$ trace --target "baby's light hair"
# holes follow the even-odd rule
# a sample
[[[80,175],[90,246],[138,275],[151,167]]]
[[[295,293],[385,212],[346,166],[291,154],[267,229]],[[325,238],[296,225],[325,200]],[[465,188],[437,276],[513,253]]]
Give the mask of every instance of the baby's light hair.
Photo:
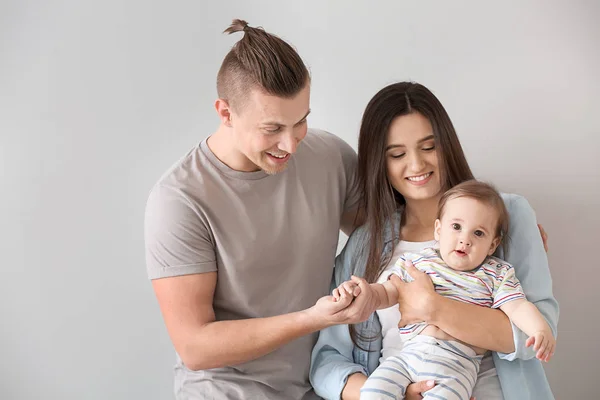
[[[471,198],[481,202],[493,208],[497,213],[498,217],[495,234],[501,241],[505,250],[509,226],[509,215],[504,202],[497,190],[490,184],[473,179],[461,183],[453,187],[444,193],[440,199],[438,206],[437,218],[441,219],[444,213],[445,207],[448,201],[454,199],[464,197]]]

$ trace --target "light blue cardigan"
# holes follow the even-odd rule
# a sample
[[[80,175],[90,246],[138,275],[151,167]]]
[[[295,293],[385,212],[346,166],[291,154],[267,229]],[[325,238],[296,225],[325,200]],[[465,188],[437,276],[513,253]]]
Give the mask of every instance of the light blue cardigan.
[[[556,338],[559,308],[552,292],[552,283],[546,255],[537,225],[536,218],[533,210],[525,198],[512,194],[502,194],[510,216],[508,255],[500,248],[495,255],[513,265],[528,300],[534,303],[547,320]],[[322,330],[313,351],[311,361],[310,380],[317,394],[326,399],[339,399],[349,375],[359,372],[369,376],[379,364],[381,346],[381,335],[374,341],[359,341],[360,347],[370,351],[365,351],[354,345],[349,334],[348,325],[338,325]],[[525,346],[527,335],[513,325],[515,352],[510,354],[493,353],[493,359],[497,370],[505,400],[525,400],[554,399],[540,361],[536,359],[532,349]],[[332,287],[336,287],[352,275],[363,276],[368,252],[368,233],[364,225],[353,233],[336,261]],[[375,312],[368,320],[357,326],[357,332],[363,337],[372,337],[380,333],[381,326]],[[397,236],[397,232],[392,232],[388,223],[384,233],[384,256],[393,251],[393,238]],[[399,223],[399,213],[395,217]]]

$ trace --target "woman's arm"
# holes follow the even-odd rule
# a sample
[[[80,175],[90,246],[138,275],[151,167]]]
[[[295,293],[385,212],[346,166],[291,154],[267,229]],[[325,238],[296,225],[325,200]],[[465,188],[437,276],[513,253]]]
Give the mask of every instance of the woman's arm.
[[[511,326],[509,319],[502,311],[469,304],[449,299],[436,293],[430,278],[424,273],[416,269],[411,262],[407,260],[405,267],[407,271],[414,280],[409,283],[403,282],[400,278],[393,276],[390,279],[396,287],[398,292],[398,299],[401,316],[400,326],[402,326],[423,321],[438,327],[450,335],[464,342],[477,347],[497,351],[512,352],[514,348]]]
[[[546,362],[550,360],[554,353],[555,346],[556,342],[549,326],[545,319],[534,304],[524,299],[519,299],[506,303],[499,308],[508,315],[512,323],[518,327],[524,332],[530,336],[526,344],[529,346],[533,345],[533,350],[537,351],[536,358]]]
[[[321,331],[317,342],[312,352],[309,376],[311,384],[318,395],[326,399],[340,399],[345,386],[349,377],[357,373],[368,375],[367,366],[355,361],[353,353],[355,346],[350,336],[348,324],[332,326]],[[332,290],[337,287],[343,282],[349,280],[353,272],[360,276],[364,268],[358,255],[364,243],[365,228],[358,228],[349,238],[344,248],[335,260],[335,268],[331,286]]]
[[[336,325],[323,330],[320,333],[319,338],[312,352],[310,374],[309,373],[310,381],[316,393],[325,399],[340,399],[348,378],[354,374],[359,373],[366,377],[368,373],[366,367],[354,361],[353,353],[354,345],[350,337],[349,332],[348,325]],[[360,386],[356,389],[360,390]]]
[[[360,400],[360,390],[368,378],[362,373],[353,373],[348,379],[343,389],[341,399],[344,400]]]
[[[559,313],[559,305],[553,295],[552,286],[552,279],[550,273],[547,256],[537,223],[535,212],[524,197],[512,194],[504,194],[502,195],[510,215],[510,223],[508,249],[506,253],[501,249],[497,252],[498,257],[505,260],[512,265],[528,300],[534,304],[546,320],[552,331],[553,337],[557,338],[557,328]],[[513,324],[512,328],[515,351],[510,353],[506,352],[497,354],[500,358],[508,360],[521,359],[530,359],[535,357],[536,353],[533,348],[526,345],[528,336]]]
[[[514,352],[514,345],[510,321],[506,314],[499,310],[464,303],[439,296],[438,301],[433,303],[436,308],[432,315],[430,324],[435,325],[450,335],[473,346],[498,352]]]

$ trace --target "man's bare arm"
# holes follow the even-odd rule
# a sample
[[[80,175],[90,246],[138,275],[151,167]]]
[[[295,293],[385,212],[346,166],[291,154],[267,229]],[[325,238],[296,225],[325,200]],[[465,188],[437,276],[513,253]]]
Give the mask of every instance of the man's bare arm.
[[[306,310],[273,317],[225,321],[216,321],[213,306],[213,299],[217,276],[217,272],[211,272],[152,280],[152,284],[168,331],[175,348],[185,365],[192,370],[200,370],[240,364],[263,356],[291,341],[305,335],[338,323],[354,323],[366,319],[369,315],[360,315],[360,306],[347,307],[353,299],[346,295],[339,301],[333,301],[331,296],[321,298],[316,305]]]

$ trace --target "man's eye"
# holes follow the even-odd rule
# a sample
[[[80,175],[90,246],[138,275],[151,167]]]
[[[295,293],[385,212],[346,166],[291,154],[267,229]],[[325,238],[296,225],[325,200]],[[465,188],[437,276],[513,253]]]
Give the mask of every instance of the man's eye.
[[[453,229],[455,230],[459,230],[461,229],[461,225],[457,223],[453,223],[452,226]]]
[[[474,232],[475,236],[479,237],[483,237],[484,236],[484,232],[480,230],[477,230]]]
[[[265,128],[265,132],[266,131],[270,133],[276,133],[280,131],[281,129],[281,127],[277,127],[275,128]]]

